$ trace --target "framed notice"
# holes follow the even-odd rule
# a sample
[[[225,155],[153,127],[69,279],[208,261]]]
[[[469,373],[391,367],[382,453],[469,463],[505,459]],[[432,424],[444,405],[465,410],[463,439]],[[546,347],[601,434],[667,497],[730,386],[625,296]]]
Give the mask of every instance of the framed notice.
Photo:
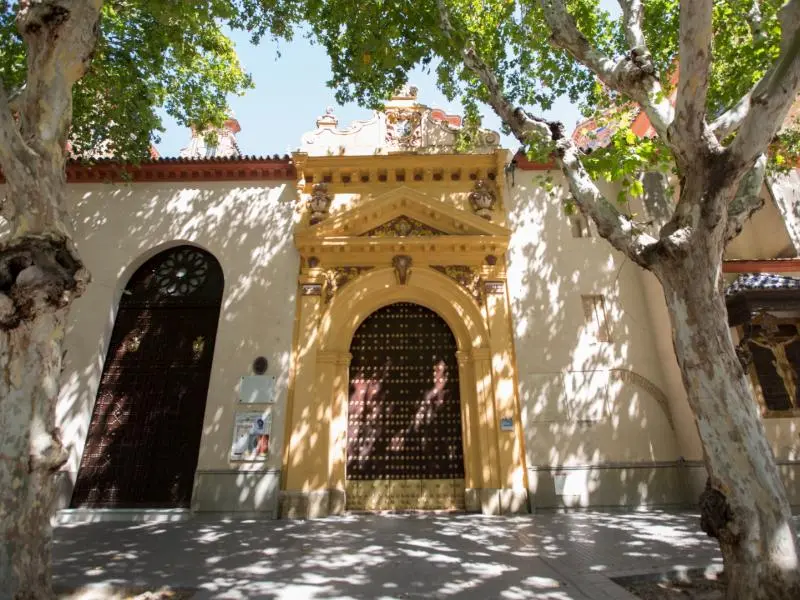
[[[240,378],[239,395],[239,401],[242,403],[254,404],[261,403],[275,403],[275,397],[276,378],[273,376],[258,375],[254,376],[245,376]]]
[[[264,414],[260,412],[239,412],[235,414],[233,437],[230,456],[230,461],[265,461],[269,454],[271,423],[271,414]]]

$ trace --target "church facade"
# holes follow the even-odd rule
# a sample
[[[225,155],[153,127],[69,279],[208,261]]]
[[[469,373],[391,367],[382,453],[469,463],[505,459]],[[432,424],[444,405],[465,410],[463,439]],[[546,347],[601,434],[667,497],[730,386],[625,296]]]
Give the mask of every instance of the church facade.
[[[128,167],[101,160],[91,167],[70,165],[68,175],[76,242],[94,280],[71,314],[57,419],[71,456],[59,475],[61,515],[189,514],[193,511],[256,513],[271,517],[305,518],[367,510],[463,510],[497,514],[566,507],[683,505],[694,501],[705,482],[702,452],[672,349],[669,322],[658,282],[613,250],[580,215],[566,215],[556,196],[565,194],[562,178],[552,165],[534,164],[499,147],[499,135],[483,130],[469,152],[457,151],[460,118],[421,105],[410,87],[370,118],[341,129],[332,110],[321,116],[292,157],[240,157],[232,119],[219,147],[209,147],[197,133],[182,157]],[[756,396],[793,504],[800,503],[796,372],[800,359],[797,249],[780,213],[798,189],[789,181],[764,191],[765,206],[731,247],[726,265],[733,333],[749,356]]]

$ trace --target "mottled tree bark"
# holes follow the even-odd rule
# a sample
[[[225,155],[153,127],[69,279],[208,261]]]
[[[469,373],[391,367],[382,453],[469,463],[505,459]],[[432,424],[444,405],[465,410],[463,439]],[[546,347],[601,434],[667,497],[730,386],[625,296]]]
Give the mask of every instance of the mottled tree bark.
[[[54,474],[65,461],[66,455],[54,426],[56,402],[61,365],[61,347],[67,308],[39,316],[11,330],[0,331],[0,426],[3,432],[0,444],[0,535],[3,541],[0,551],[0,599],[37,600],[52,597],[51,582],[51,519],[54,494]]]
[[[0,165],[6,180],[6,194],[2,204],[2,216],[11,223],[11,235],[0,244],[0,599],[31,600],[51,598],[51,515],[54,487],[53,473],[66,461],[55,420],[65,323],[70,303],[83,292],[89,279],[71,239],[66,207],[65,161],[68,133],[72,115],[72,86],[82,77],[90,61],[97,37],[102,0],[23,0],[19,3],[16,22],[27,49],[26,87],[16,96],[13,114],[5,91],[0,84]]]
[[[786,600],[800,598],[800,579],[796,534],[783,484],[765,434],[763,423],[744,371],[736,355],[727,322],[719,316],[727,314],[719,280],[720,266],[715,253],[720,250],[687,245],[679,260],[663,262],[655,271],[663,286],[671,323],[675,352],[703,447],[710,481],[701,501],[703,531],[719,540],[728,579],[727,599],[732,600]]]

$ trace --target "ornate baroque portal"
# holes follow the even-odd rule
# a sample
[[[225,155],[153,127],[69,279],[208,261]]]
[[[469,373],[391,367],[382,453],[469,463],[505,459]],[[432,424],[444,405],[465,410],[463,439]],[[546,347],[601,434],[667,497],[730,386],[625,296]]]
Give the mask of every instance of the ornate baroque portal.
[[[304,152],[292,156],[298,172],[297,222],[293,241],[301,257],[294,345],[287,412],[280,507],[282,516],[307,518],[356,510],[463,508],[492,513],[528,510],[523,445],[505,265],[509,235],[498,174],[502,175],[506,157],[488,132],[483,146],[472,153],[455,153],[453,119],[417,104],[411,90],[369,121],[338,131],[332,112],[318,121],[318,130],[304,137]],[[365,141],[382,140],[376,148]]]

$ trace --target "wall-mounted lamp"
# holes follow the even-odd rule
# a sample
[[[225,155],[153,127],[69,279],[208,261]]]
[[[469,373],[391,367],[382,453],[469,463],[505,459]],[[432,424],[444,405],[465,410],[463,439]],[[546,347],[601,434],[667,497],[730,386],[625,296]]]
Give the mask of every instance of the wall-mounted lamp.
[[[517,165],[517,161],[515,156],[509,163],[505,165],[504,170],[507,179],[510,174],[511,180],[511,184],[513,188],[515,184],[515,172]]]

